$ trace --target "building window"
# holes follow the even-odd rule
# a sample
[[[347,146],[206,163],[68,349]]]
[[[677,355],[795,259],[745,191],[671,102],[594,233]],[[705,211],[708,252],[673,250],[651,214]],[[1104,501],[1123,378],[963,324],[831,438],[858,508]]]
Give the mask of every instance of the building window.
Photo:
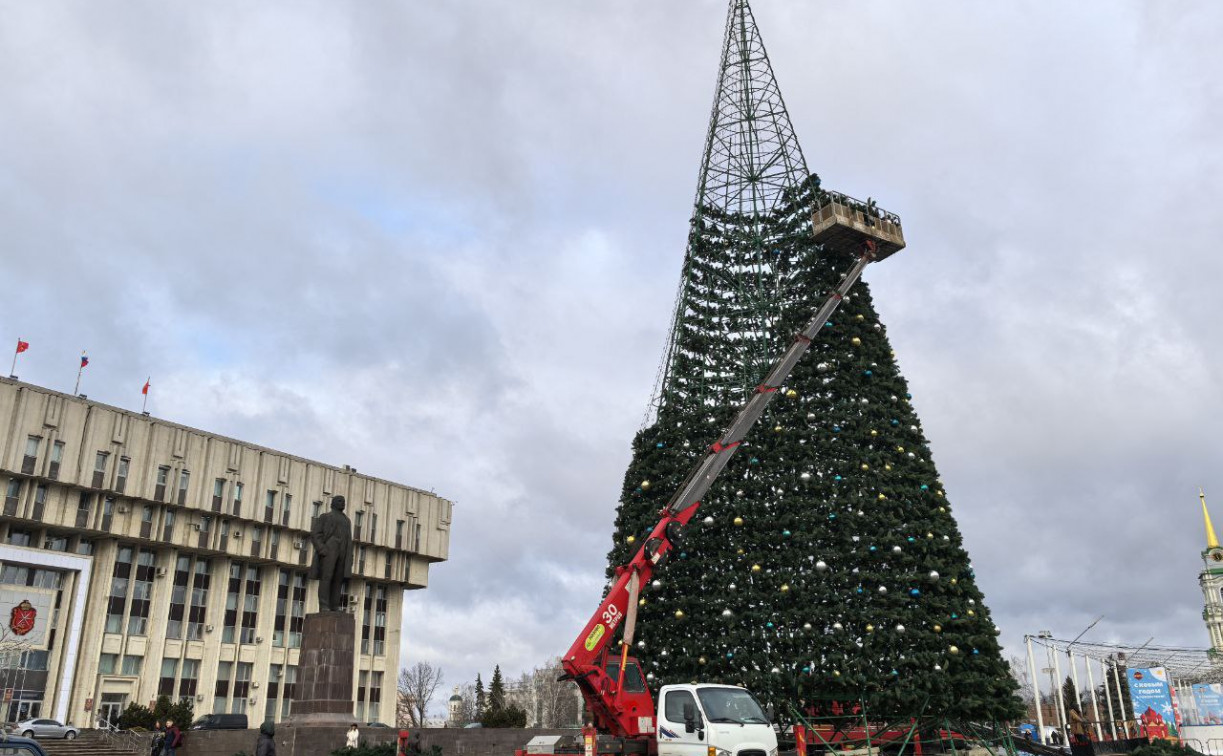
[[[99,674],[104,675],[110,675],[114,674],[118,663],[118,654],[110,653],[101,653],[99,659]]]
[[[64,536],[49,534],[45,538],[43,548],[47,550],[66,552],[68,551],[68,538]]]
[[[396,520],[395,548],[397,550],[403,550],[403,538],[405,521],[401,520]]]
[[[117,468],[115,490],[120,493],[125,492],[126,482],[128,475],[130,463],[130,459],[126,457],[120,457]]]
[[[250,683],[253,671],[253,663],[245,662],[238,662],[236,666],[236,675],[231,713],[245,713],[246,701],[250,692]]]
[[[420,523],[416,523],[414,531],[414,551],[419,553],[421,546],[421,527]]]
[[[103,488],[105,481],[105,477],[109,453],[100,451],[96,453],[92,485],[95,488]]]
[[[186,599],[190,578],[191,558],[186,556],[179,556],[177,561],[172,585],[166,633],[168,639],[181,639],[186,608]]]
[[[135,655],[124,655],[122,661],[122,674],[126,676],[140,676],[144,657]]]
[[[176,511],[172,509],[167,509],[164,514],[163,523],[163,535],[162,540],[168,543],[172,541],[174,525],[176,520]]]
[[[312,504],[311,525],[313,526],[315,520],[316,520],[321,516],[323,503],[322,501],[314,501]]]
[[[243,484],[240,482],[236,482],[233,489],[232,514],[237,517],[241,517],[241,512],[243,488]]]
[[[227,705],[229,697],[230,684],[233,666],[233,662],[227,661],[223,661],[218,663],[217,679],[214,692],[214,696],[213,713],[219,714],[226,712]]]
[[[369,681],[369,672],[366,670],[359,671],[357,695],[355,705],[355,710],[356,718],[360,721],[366,721],[365,714],[365,705],[366,693]]]
[[[7,563],[0,566],[0,584],[24,586],[28,585],[29,575],[29,569],[15,564]]]
[[[365,571],[367,554],[367,547],[363,545],[358,548],[357,556],[358,560],[357,569],[358,574],[364,575]]]
[[[373,586],[366,582],[363,606],[360,653],[364,655],[370,653],[371,630],[373,615]]]
[[[9,479],[7,487],[3,510],[4,515],[11,517],[16,516],[17,512],[21,489],[22,485],[22,481],[18,479]]]
[[[371,542],[377,542],[377,528],[378,520],[376,512],[370,512],[369,535],[368,540]]]
[[[373,656],[385,656],[385,641],[387,610],[387,586],[380,585],[376,588],[375,597],[375,613],[373,643]]]
[[[369,707],[368,711],[370,719],[377,719],[381,700],[381,695],[383,676],[383,672],[374,670],[371,674],[371,682],[369,694]]]
[[[272,523],[274,520],[276,505],[277,492],[273,490],[268,490],[266,496],[264,522],[268,523]]]
[[[157,471],[154,499],[158,501],[164,501],[167,488],[170,469],[168,466],[160,466]]]
[[[200,660],[190,659],[183,659],[179,687],[179,695],[180,699],[187,699],[192,698],[196,695],[200,665]]]
[[[92,541],[83,539],[78,544],[76,554],[88,556],[92,555],[94,551],[94,545]]]
[[[364,512],[361,510],[357,510],[354,515],[354,521],[353,540],[362,540],[362,531],[364,516]]]
[[[247,567],[240,643],[247,644],[254,644],[255,638],[260,590],[259,571],[256,566]]]
[[[290,715],[291,709],[291,703],[296,695],[296,685],[298,677],[298,666],[287,666],[285,672],[284,685],[284,689],[281,696],[281,715],[282,719],[286,718]]]
[[[212,499],[212,510],[215,512],[221,512],[223,504],[226,480],[222,478],[217,478],[214,482],[214,491]]]
[[[235,643],[238,611],[238,604],[241,598],[242,576],[245,566],[239,562],[233,562],[230,567],[223,624],[222,643]]]
[[[291,513],[292,497],[290,494],[286,493],[283,498],[282,504],[281,521],[281,525],[288,527]]]
[[[256,557],[260,556],[263,537],[263,530],[262,526],[252,526],[250,531],[251,533],[251,555]]]
[[[278,548],[280,540],[280,534],[279,530],[275,528],[270,528],[269,549],[269,559],[278,559]]]
[[[289,644],[290,648],[300,648],[304,626],[304,611],[306,600],[305,574],[296,572],[293,577],[292,598],[290,607]]]
[[[142,549],[138,552],[135,580],[132,587],[132,597],[130,615],[128,625],[128,634],[138,636],[146,635],[151,602],[154,568],[154,551]]]
[[[286,628],[291,578],[290,573],[285,570],[279,570],[279,581],[277,593],[272,639],[272,646],[277,647],[283,647],[285,643]]]
[[[177,501],[179,505],[185,505],[188,491],[190,474],[187,470],[182,470],[180,474],[179,483],[178,496]]]
[[[174,686],[178,671],[179,659],[167,658],[162,661],[158,690],[158,695],[172,696],[174,691]]]
[[[34,436],[28,436],[21,468],[22,473],[28,475],[34,474],[36,467],[38,454],[42,437]]]
[[[9,545],[18,546],[29,546],[32,539],[32,535],[31,531],[10,527],[6,541]]]
[[[195,564],[195,571],[191,597],[191,604],[188,616],[187,633],[187,640],[202,640],[205,628],[207,600],[210,586],[210,562],[206,559],[196,559]]]
[[[63,452],[65,444],[61,441],[54,441],[52,445],[51,458],[48,473],[48,477],[53,480],[57,480],[60,468],[62,462]]]
[[[144,505],[142,509],[140,528],[140,536],[147,539],[152,537],[154,510],[151,505]]]
[[[281,685],[284,666],[280,664],[269,664],[268,685],[265,694],[266,701],[265,710],[265,720],[273,720],[276,716],[277,701]]]
[[[111,633],[122,633],[124,615],[126,610],[127,598],[132,569],[133,549],[128,546],[121,546],[118,550],[112,576],[111,588],[108,601],[105,631]]]

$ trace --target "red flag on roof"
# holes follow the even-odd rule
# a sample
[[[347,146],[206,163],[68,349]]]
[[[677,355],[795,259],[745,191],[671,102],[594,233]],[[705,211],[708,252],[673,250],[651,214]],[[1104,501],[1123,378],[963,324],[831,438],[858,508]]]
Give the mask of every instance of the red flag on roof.
[[[29,346],[28,342],[24,341],[19,338],[17,341],[16,349],[16,353],[21,353],[28,350]]]
[[[141,393],[146,396],[148,395],[151,383],[151,376],[146,382],[143,387]]]
[[[80,367],[83,368],[89,364],[89,358],[84,354],[82,354],[80,362]]]

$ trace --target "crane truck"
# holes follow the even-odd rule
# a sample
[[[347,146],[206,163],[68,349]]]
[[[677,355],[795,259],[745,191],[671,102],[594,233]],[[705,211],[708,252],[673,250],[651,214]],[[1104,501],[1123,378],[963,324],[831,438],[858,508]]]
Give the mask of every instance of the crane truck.
[[[813,214],[813,232],[826,251],[854,259],[838,285],[828,293],[810,321],[773,365],[720,437],[713,442],[659,514],[660,518],[631,560],[615,570],[615,578],[605,597],[562,659],[563,678],[575,681],[585,702],[590,722],[583,730],[581,749],[590,756],[777,756],[777,737],[767,714],[750,691],[737,686],[714,684],[678,684],[661,686],[657,709],[637,658],[630,656],[640,591],[684,539],[684,531],[699,508],[700,501],[774,397],[814,339],[871,262],[883,259],[905,247],[899,217],[879,210],[871,200],[865,204],[840,194],[820,191]],[[617,629],[621,635],[618,652],[612,642]]]

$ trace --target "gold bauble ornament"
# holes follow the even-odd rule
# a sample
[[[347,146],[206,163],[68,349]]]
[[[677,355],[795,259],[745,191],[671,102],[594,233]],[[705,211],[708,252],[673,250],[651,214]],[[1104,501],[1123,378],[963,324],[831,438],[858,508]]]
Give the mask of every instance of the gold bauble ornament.
[[[752,573],[756,574],[760,573],[762,569],[761,565],[757,564],[753,564],[750,569]]]
[[[674,617],[677,619],[682,619],[684,616],[684,612],[681,610],[676,610],[674,613]]]
[[[863,463],[859,466],[861,470],[865,471],[869,470],[869,466],[867,463]]]
[[[944,513],[946,512],[946,508],[941,506],[938,508],[940,513]]]
[[[873,633],[874,629],[874,628],[873,624],[868,624],[865,629],[867,633]]]
[[[640,487],[644,490],[645,490],[649,489],[651,484],[649,480],[645,480],[641,482]]]
[[[873,428],[870,432],[870,436],[874,437],[878,436],[878,431],[874,429]]]
[[[839,677],[841,673],[837,670],[835,670],[832,672],[832,676],[837,677]]]
[[[744,549],[740,547],[740,548],[737,549],[737,554],[740,555],[746,554],[745,553]]]
[[[733,524],[736,526],[741,526],[745,523],[742,517],[736,516],[733,520]]]
[[[950,654],[954,655],[959,653],[959,650],[957,646],[951,645],[948,650]]]
[[[958,583],[958,579],[957,578],[953,578],[949,581],[952,585],[956,585]]]
[[[647,603],[647,599],[643,597],[639,599],[639,606],[645,606]]]
[[[945,493],[941,490],[937,490],[939,491],[936,491],[936,496],[939,497],[943,497]]]
[[[636,538],[632,535],[631,535],[626,538],[626,543],[631,545],[631,544],[635,543]]]
[[[780,591],[783,593],[788,593],[790,589],[789,585],[788,584],[784,584],[780,587]]]
[[[942,629],[941,625],[937,624],[933,626],[933,628],[934,632],[939,633],[941,633]]]
[[[783,431],[783,427],[780,425],[776,425],[773,430],[777,433],[781,433]]]
[[[698,664],[699,664],[703,665],[707,663],[706,657],[702,656],[701,655],[698,659]]]
[[[861,322],[865,320],[865,319],[864,315],[860,314],[856,315],[855,320]]]
[[[793,389],[789,389],[786,393],[787,398],[791,398],[792,399],[798,397],[798,392]]]
[[[855,346],[860,346],[862,342],[861,343],[861,339],[858,337],[854,337],[851,339],[851,343]]]
[[[878,500],[882,501],[887,499],[886,495],[882,493],[879,493],[877,499],[878,497]]]
[[[885,464],[884,467],[885,471],[890,471],[892,468],[893,467],[889,464]]]
[[[965,613],[970,617],[974,617],[975,615],[975,611],[971,609],[970,609]]]
[[[897,446],[896,448],[897,452],[899,452],[903,453],[905,450],[903,446]]]
[[[926,536],[928,539],[932,539],[934,537],[932,532],[927,532]]]

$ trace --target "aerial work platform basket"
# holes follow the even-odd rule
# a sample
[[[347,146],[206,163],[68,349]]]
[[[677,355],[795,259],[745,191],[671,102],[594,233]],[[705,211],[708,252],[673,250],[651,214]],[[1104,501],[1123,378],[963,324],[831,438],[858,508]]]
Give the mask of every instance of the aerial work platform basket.
[[[881,260],[906,247],[899,217],[876,206],[873,200],[862,202],[840,193],[823,191],[813,213],[813,233],[817,240],[831,250],[855,255],[860,253],[864,242],[873,241],[876,246],[876,260]]]

